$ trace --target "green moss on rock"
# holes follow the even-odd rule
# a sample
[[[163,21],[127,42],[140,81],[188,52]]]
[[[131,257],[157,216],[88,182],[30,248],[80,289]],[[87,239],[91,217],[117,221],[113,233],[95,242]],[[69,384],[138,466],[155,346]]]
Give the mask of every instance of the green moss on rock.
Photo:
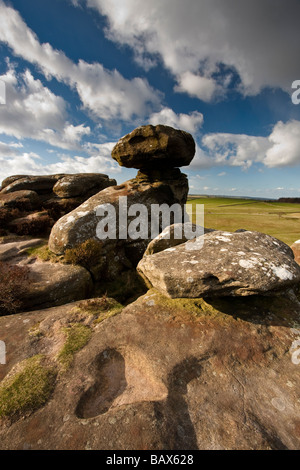
[[[124,306],[122,305],[114,299],[108,297],[105,295],[99,298],[89,299],[85,300],[79,303],[75,310],[82,312],[86,314],[93,315],[95,318],[95,323],[99,323],[106,319],[115,315],[121,312]]]
[[[59,256],[53,253],[49,248],[47,244],[46,244],[35,247],[29,248],[25,251],[27,251],[28,255],[39,259],[43,261],[47,261],[54,262],[54,263],[61,262],[60,263],[64,261],[62,256]]]
[[[70,366],[72,362],[74,354],[85,346],[91,338],[92,332],[91,328],[80,323],[76,323],[68,327],[63,329],[66,336],[66,341],[63,347],[58,355],[58,360],[63,370],[67,370]]]
[[[47,366],[43,363],[44,355],[36,355],[18,364],[17,369],[14,373],[5,378],[0,385],[0,417],[11,417],[26,412],[33,412],[45,404],[49,398],[54,389],[56,376],[56,372],[55,368]]]

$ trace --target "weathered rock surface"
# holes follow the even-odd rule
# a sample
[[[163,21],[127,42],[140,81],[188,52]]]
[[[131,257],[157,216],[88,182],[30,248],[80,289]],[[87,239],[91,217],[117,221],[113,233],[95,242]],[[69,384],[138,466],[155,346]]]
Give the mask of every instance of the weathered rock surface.
[[[13,175],[8,177],[3,180],[2,179],[1,190],[2,190],[9,185],[15,181],[22,178],[25,178],[29,175]]]
[[[43,262],[36,259],[33,263],[27,264],[29,271],[29,285],[28,290],[22,299],[25,311],[31,310],[39,308],[46,308],[59,305],[63,305],[70,302],[82,299],[88,298],[91,292],[93,285],[91,276],[87,270],[83,267],[57,263]]]
[[[53,190],[54,193],[61,198],[72,198],[85,195],[85,194],[89,193],[89,197],[104,189],[107,187],[112,186],[117,184],[116,180],[110,179],[107,175],[98,173],[93,173],[91,174],[81,174],[67,175],[62,178],[54,185]]]
[[[24,177],[15,177],[18,178],[13,180],[6,186],[7,180],[2,181],[2,189],[1,193],[6,194],[12,192],[23,190],[32,190],[37,192],[38,194],[49,193],[52,189],[55,184],[60,178],[65,175],[52,175],[30,176],[29,175]]]
[[[293,251],[295,257],[295,261],[299,264],[300,264],[300,240],[296,241],[291,247],[291,248]]]
[[[36,212],[32,213],[20,218],[15,219],[8,223],[8,227],[10,232],[22,235],[35,235],[40,234],[47,233],[54,223],[54,220],[50,218],[47,211],[40,212]]]
[[[174,300],[165,298],[153,290],[126,308],[116,316],[103,320],[100,306],[91,314],[88,304],[78,303],[56,308],[0,318],[1,339],[7,344],[7,365],[0,365],[0,381],[22,361],[34,355],[42,355],[46,364],[58,369],[54,391],[44,406],[0,421],[0,449],[135,450],[229,450],[300,449],[300,376],[299,372],[300,310],[298,301],[287,297],[265,298],[254,297],[223,299],[209,303],[201,299],[191,300]],[[66,341],[66,332],[79,324],[92,332],[90,341],[74,354],[71,364],[67,370],[60,370],[60,353]]]
[[[168,168],[186,166],[190,164],[195,154],[195,143],[193,137],[188,133],[184,131],[174,129],[168,126],[160,125],[154,126],[149,125],[145,126],[141,126],[125,136],[116,144],[112,151],[112,158],[116,160],[120,165],[129,168],[133,168],[142,169],[146,168],[150,169],[166,167]]]
[[[4,243],[0,243],[0,261],[16,260],[21,257],[27,256],[27,250],[31,248],[43,245],[46,241],[42,239],[38,239],[26,238],[28,239],[15,240]]]
[[[93,285],[91,274],[82,266],[74,266],[69,264],[55,263],[43,261],[36,256],[30,256],[30,249],[45,246],[45,240],[22,237],[16,237],[10,241],[0,243],[0,262],[8,263],[8,266],[24,266],[28,269],[27,278],[21,300],[22,308],[25,311],[41,308],[47,308],[52,306],[61,305],[77,300],[88,298],[92,291]]]
[[[115,185],[116,181],[101,173],[85,174],[80,174],[66,175],[62,174],[58,175],[48,175],[32,176],[17,175],[6,178],[2,183],[2,189],[0,192],[0,205],[1,213],[0,217],[1,231],[1,235],[6,234],[10,230],[21,235],[30,234],[34,236],[38,235],[42,236],[45,228],[49,229],[60,217],[73,210],[93,195],[109,186]],[[42,210],[46,210],[48,219],[43,225],[41,220],[36,212]],[[38,227],[39,223],[41,227],[40,233]],[[24,223],[25,230],[21,229]],[[15,220],[17,219],[24,218],[24,220]],[[16,208],[18,211],[11,210]],[[36,219],[36,222],[30,218]]]
[[[4,194],[0,193],[0,208],[16,208],[21,210],[26,209],[32,210],[39,207],[39,197],[35,191],[27,190],[14,191],[16,192]]]
[[[174,298],[194,298],[202,296],[270,294],[274,296],[274,291],[289,288],[300,284],[300,266],[295,262],[292,250],[282,242],[268,235],[250,231],[234,233],[218,231],[214,231],[189,242],[143,258],[138,265],[137,269],[147,282],[164,294]]]
[[[214,231],[213,229],[207,229],[188,222],[182,224],[178,223],[167,227],[156,237],[150,242],[144,254],[146,256],[154,254],[184,243],[189,240],[191,240],[206,233]]]

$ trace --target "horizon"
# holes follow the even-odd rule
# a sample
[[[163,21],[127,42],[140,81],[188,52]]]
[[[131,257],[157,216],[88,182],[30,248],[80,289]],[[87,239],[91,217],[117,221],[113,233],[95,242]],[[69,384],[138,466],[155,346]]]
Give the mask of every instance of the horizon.
[[[296,58],[300,51],[300,32],[297,19],[300,13],[300,3],[296,0],[290,0],[288,8],[282,1],[256,0],[241,5],[228,0],[153,0],[150,5],[140,2],[138,10],[136,0],[19,0],[0,0],[0,181],[13,174],[106,173],[119,184],[137,175],[134,169],[121,168],[111,159],[111,150],[120,138],[140,125],[165,124],[191,133],[196,143],[196,154],[190,165],[181,169],[189,177],[190,193],[221,196],[272,199],[300,197],[299,175],[300,163],[300,109],[297,86],[300,81],[300,73]]]

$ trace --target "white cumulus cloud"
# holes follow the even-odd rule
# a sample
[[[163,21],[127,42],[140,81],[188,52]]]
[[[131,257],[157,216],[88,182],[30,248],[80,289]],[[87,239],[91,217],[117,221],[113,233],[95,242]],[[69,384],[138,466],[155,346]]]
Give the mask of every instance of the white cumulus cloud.
[[[236,70],[241,80],[241,91],[246,94],[257,94],[264,86],[277,87],[290,91],[291,82],[298,77],[299,68],[297,58],[300,52],[299,29],[300,4],[298,0],[289,0],[288,4],[280,0],[256,0],[246,1],[224,0],[152,0],[148,3],[138,0],[85,0],[88,6],[95,9],[108,20],[107,35],[113,41],[131,46],[141,64],[145,62],[148,66],[156,63],[156,58],[160,57],[164,65],[178,81],[177,89],[206,100],[214,97],[215,85],[214,79],[220,71],[220,64],[225,65],[228,71],[227,79],[230,80],[230,70]],[[226,88],[226,81],[218,85]]]
[[[95,117],[105,120],[119,119],[126,121],[140,117],[159,106],[161,97],[160,93],[152,88],[146,79],[137,77],[130,80],[125,78],[116,70],[111,71],[104,68],[102,64],[96,63],[89,64],[82,59],[76,64],[61,51],[55,49],[48,43],[41,44],[37,36],[26,24],[18,12],[0,0],[0,40],[8,45],[13,51],[15,55],[19,56],[37,66],[48,78],[54,77],[58,80],[67,84],[76,90],[82,102],[83,107],[89,111]]]
[[[28,70],[21,74],[17,74],[15,70],[10,66],[8,70],[5,74],[0,76],[0,78],[6,85],[6,105],[0,106],[0,134],[5,134],[19,139],[28,138],[46,142],[52,145],[67,149],[79,149],[82,136],[90,134],[90,128],[82,124],[75,126],[67,121],[67,116],[66,103],[63,98],[57,96],[42,84],[41,80],[36,80]]]
[[[202,125],[204,120],[203,118],[203,114],[197,111],[187,114],[181,113],[177,114],[171,109],[165,107],[160,111],[151,115],[149,119],[149,123],[154,125],[161,124],[184,130],[193,134],[197,133],[199,129]]]

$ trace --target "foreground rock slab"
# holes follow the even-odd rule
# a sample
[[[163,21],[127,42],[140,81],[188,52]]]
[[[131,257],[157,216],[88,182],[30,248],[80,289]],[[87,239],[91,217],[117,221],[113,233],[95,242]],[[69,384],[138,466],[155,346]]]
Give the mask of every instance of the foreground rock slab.
[[[7,361],[0,369],[0,396],[5,377],[19,368],[21,362],[32,356],[43,357],[46,365],[58,370],[54,390],[46,403],[33,411],[28,410],[14,417],[2,417],[0,421],[0,449],[62,449],[149,450],[300,449],[300,376],[299,372],[300,306],[296,298],[281,297],[271,298],[251,297],[219,299],[209,303],[202,299],[190,300],[177,300],[169,299],[152,290],[115,316],[101,316],[101,302],[92,309],[87,301],[50,309],[0,318],[1,339],[7,344]],[[75,352],[67,370],[60,370],[60,359],[68,331],[79,326],[90,331],[90,339]]]
[[[139,263],[137,269],[149,285],[151,285],[167,296],[174,298],[194,298],[202,296],[271,294],[276,291],[296,286],[300,284],[300,267],[294,260],[293,250],[282,242],[270,236],[257,232],[246,231],[235,233],[214,231],[189,242],[143,258]]]

